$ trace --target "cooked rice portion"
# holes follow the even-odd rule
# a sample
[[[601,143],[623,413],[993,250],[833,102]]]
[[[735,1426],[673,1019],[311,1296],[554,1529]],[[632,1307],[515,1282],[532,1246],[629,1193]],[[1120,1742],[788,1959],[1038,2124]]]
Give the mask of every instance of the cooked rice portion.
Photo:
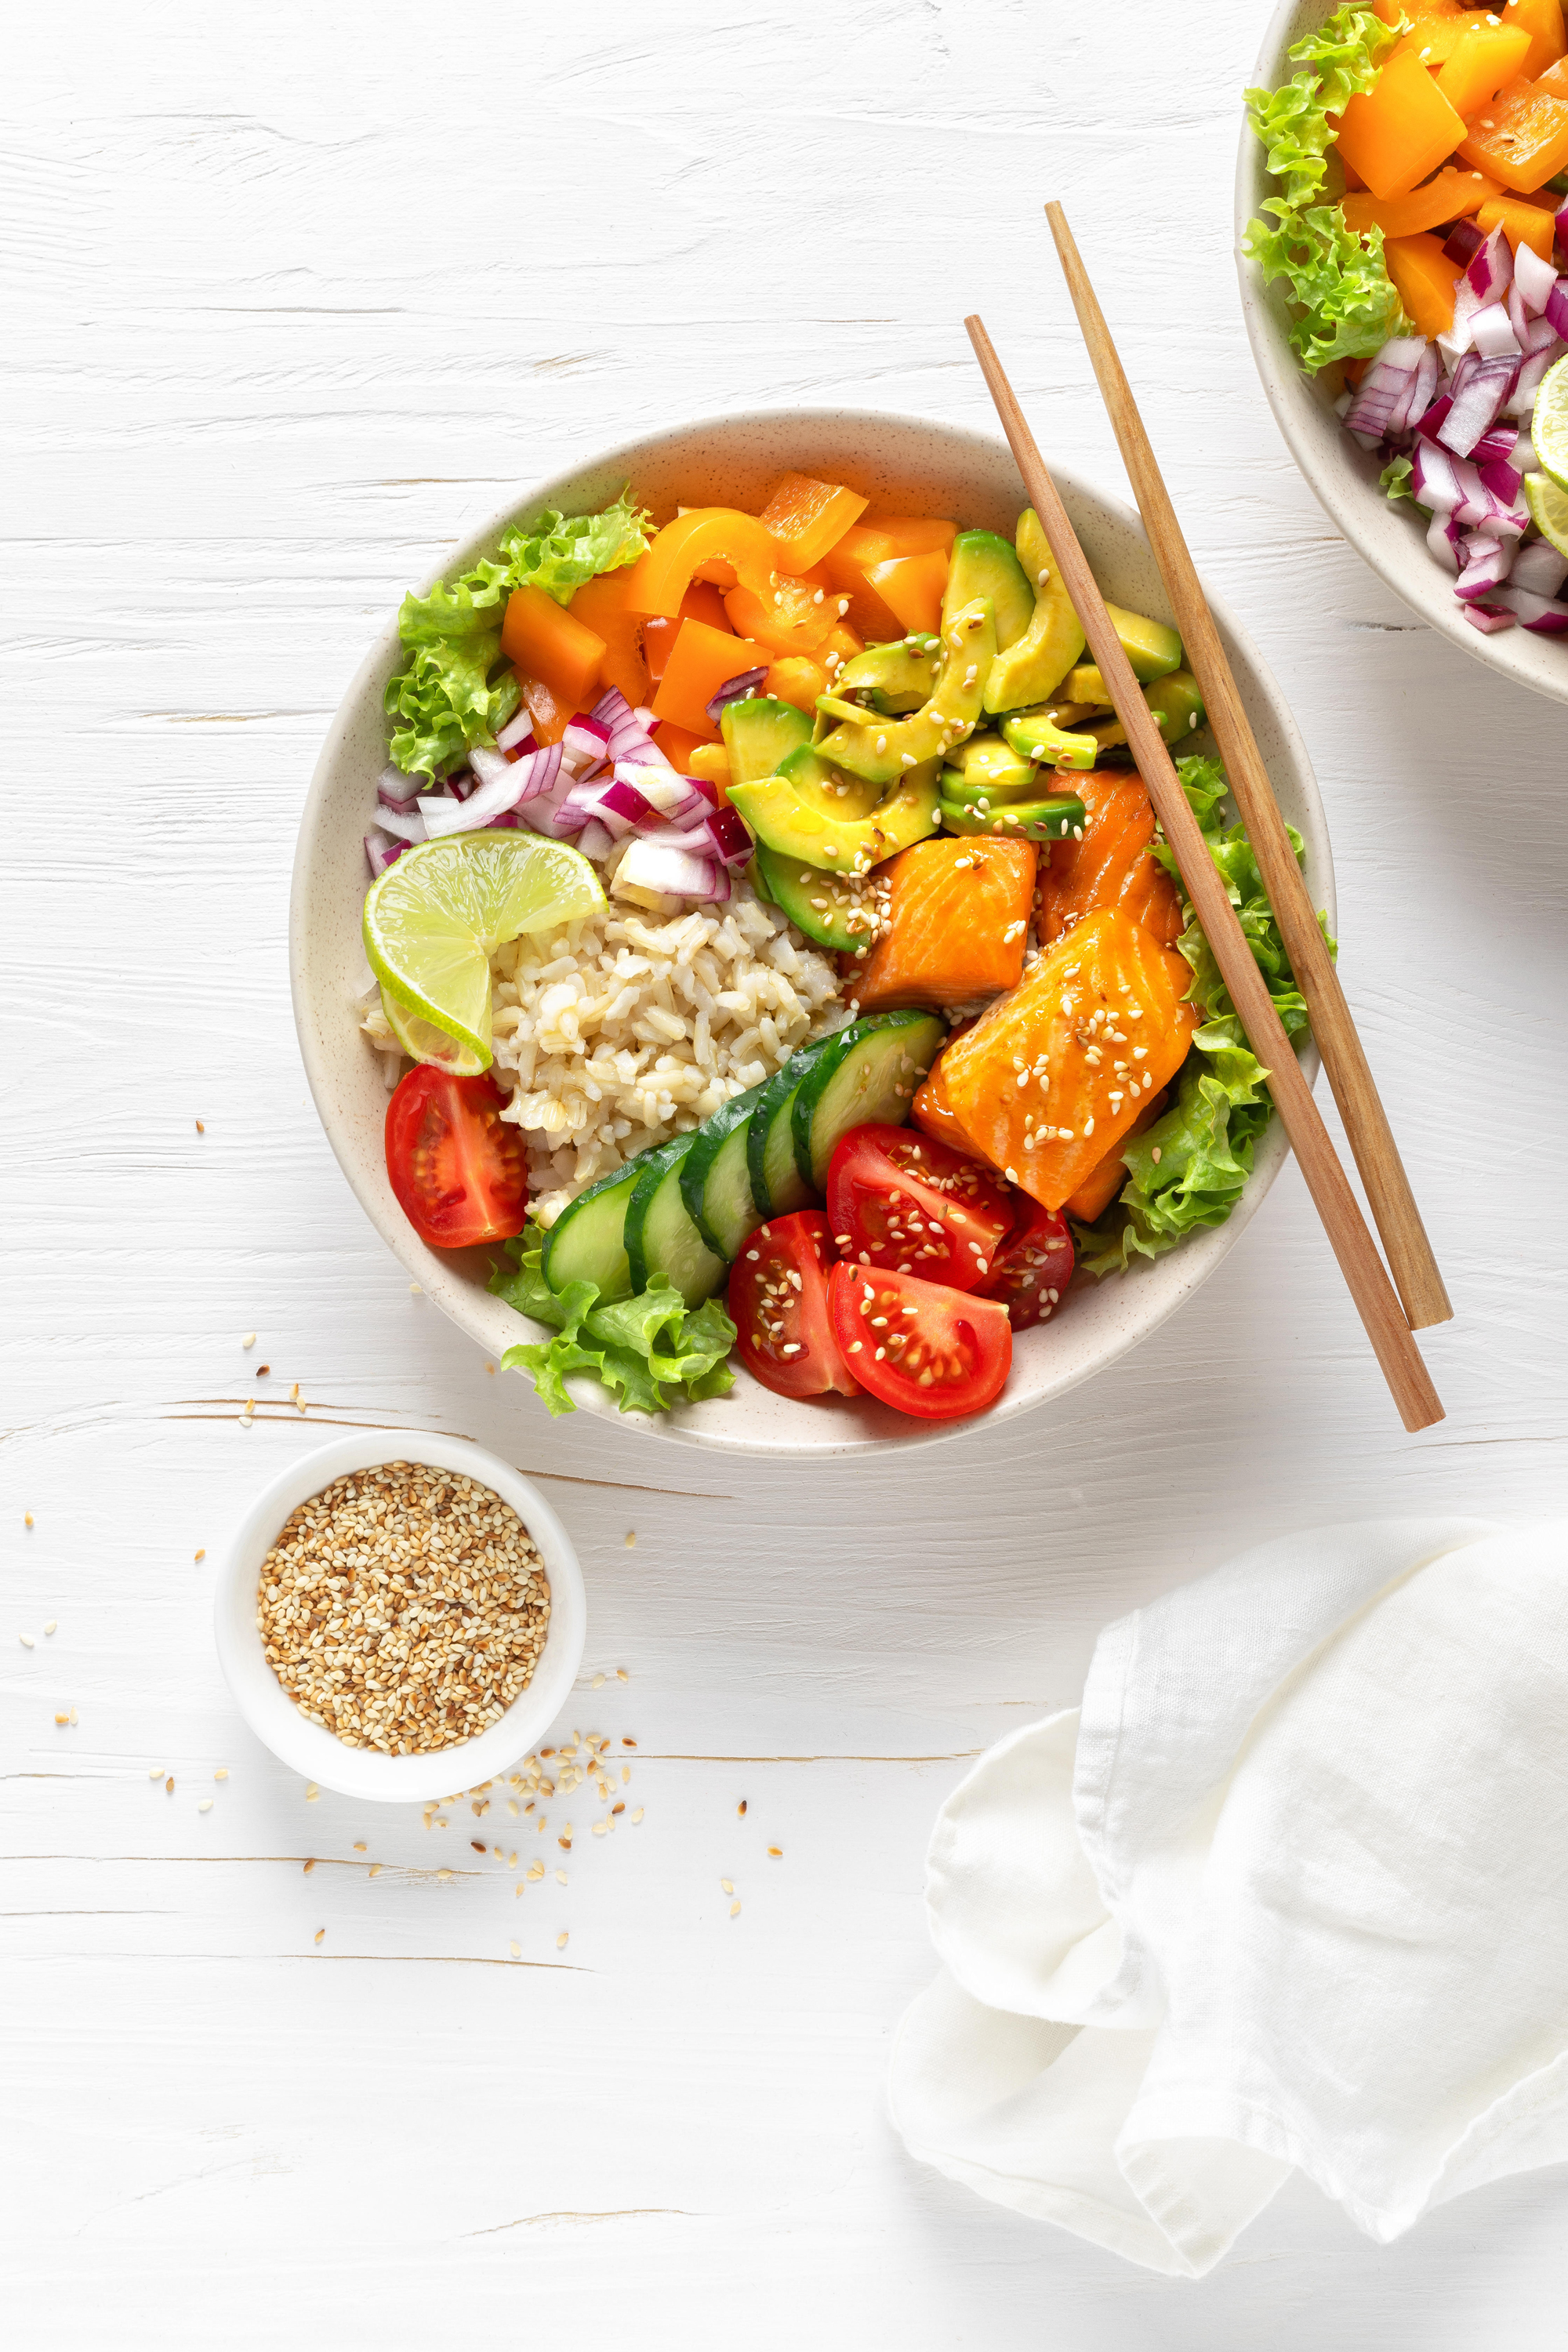
[[[763,1082],[808,1039],[841,1025],[847,1017],[834,963],[738,878],[731,900],[668,918],[617,904],[548,937],[523,938],[500,950],[492,961],[495,1076],[512,1097],[506,1113],[527,1135],[531,1200],[547,1225],[579,1192],[648,1146],[699,1125],[733,1096]]]

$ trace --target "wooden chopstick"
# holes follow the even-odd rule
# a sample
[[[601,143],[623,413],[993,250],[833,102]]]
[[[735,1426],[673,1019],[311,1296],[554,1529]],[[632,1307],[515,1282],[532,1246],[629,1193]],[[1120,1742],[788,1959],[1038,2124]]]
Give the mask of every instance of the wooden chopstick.
[[[1269,1071],[1268,1087],[1359,1313],[1406,1429],[1416,1431],[1442,1420],[1445,1413],[1399,1303],[1180,782],[1172,758],[1135,679],[1085,555],[979,316],[964,321],[1028,495],[1039,519],[1184,881],[1251,1045]]]
[[[1196,677],[1229,782],[1309,1011],[1312,1028],[1409,1324],[1415,1330],[1449,1320],[1453,1311],[1343,990],[1322,936],[1257,741],[1124,371],[1059,203],[1045,205],[1077,315],[1192,669]]]

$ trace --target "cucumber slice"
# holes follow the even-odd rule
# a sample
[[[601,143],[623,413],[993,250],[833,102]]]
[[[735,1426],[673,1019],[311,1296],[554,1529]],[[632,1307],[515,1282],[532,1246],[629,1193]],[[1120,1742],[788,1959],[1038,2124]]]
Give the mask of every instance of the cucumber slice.
[[[627,1204],[625,1223],[626,1249],[632,1293],[641,1294],[654,1275],[667,1275],[690,1307],[700,1304],[721,1286],[727,1272],[726,1260],[710,1250],[681,1199],[681,1166],[697,1140],[696,1131],[683,1133],[641,1155],[637,1166],[640,1171]]]
[[[787,1214],[813,1202],[813,1189],[802,1179],[795,1162],[792,1125],[793,1104],[800,1087],[833,1039],[812,1044],[796,1054],[763,1086],[748,1129],[747,1169],[754,1205],[763,1218]]]
[[[732,1098],[700,1128],[680,1167],[680,1192],[685,1207],[709,1249],[732,1262],[745,1238],[763,1219],[752,1197],[747,1165],[748,1136],[752,1118],[766,1090],[767,1082]]]
[[[946,1035],[945,1024],[931,1015],[917,1012],[898,1012],[860,1020],[830,1038],[811,1071],[804,1077],[790,1111],[795,1162],[802,1182],[821,1193],[834,1147],[848,1129],[867,1122],[899,1124],[907,1119],[915,1088],[929,1071]]]
[[[804,863],[761,845],[754,859],[763,884],[759,894],[771,899],[808,939],[835,952],[850,953],[874,943],[878,935],[875,901],[867,877],[850,877]]]
[[[645,1153],[587,1189],[563,1210],[544,1238],[541,1267],[546,1284],[559,1294],[573,1280],[584,1279],[596,1284],[602,1300],[607,1302],[630,1295],[632,1285],[624,1234],[627,1208],[648,1157]]]

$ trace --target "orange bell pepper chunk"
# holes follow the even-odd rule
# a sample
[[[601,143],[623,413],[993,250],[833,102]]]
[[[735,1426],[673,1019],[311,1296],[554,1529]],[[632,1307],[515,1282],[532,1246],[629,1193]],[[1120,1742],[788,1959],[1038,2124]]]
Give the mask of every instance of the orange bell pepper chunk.
[[[1564,58],[1533,82],[1521,77],[1504,88],[1477,120],[1458,152],[1461,160],[1500,182],[1506,187],[1529,194],[1568,166],[1568,62]]]
[[[1163,1113],[1169,1100],[1168,1090],[1163,1089],[1148,1100],[1131,1128],[1064,1204],[1066,1213],[1081,1223],[1093,1224],[1119,1192],[1129,1172],[1122,1155],[1130,1139],[1146,1130]]]
[[[1460,115],[1469,117],[1489,101],[1507,82],[1523,71],[1531,45],[1530,33],[1509,24],[1491,25],[1482,20],[1468,26],[1436,77],[1438,89]]]
[[[768,649],[695,619],[686,619],[680,625],[651,706],[654,717],[686,730],[701,742],[720,740],[720,730],[707,716],[706,704],[728,680],[754,667],[768,668]]]
[[[1149,1095],[1170,1083],[1184,1059],[1200,1015],[1184,1000],[1193,976],[1185,961],[1118,908],[1092,912],[1037,961],[1019,984],[945,1048],[940,1063],[945,1101],[969,1147],[1048,1208],[1059,1210],[1131,1129]],[[1142,1045],[1139,1089],[1114,1067],[1124,1044]]]
[[[1506,10],[1507,26],[1529,32],[1531,45],[1521,70],[1526,79],[1538,79],[1568,52],[1568,35],[1565,31],[1561,0],[1511,0]]]
[[[1396,26],[1402,16],[1411,20],[1418,31],[1423,24],[1456,20],[1462,26],[1469,20],[1460,0],[1373,0],[1376,14],[1389,26]]]
[[[664,526],[631,571],[631,608],[646,615],[673,618],[700,568],[721,585],[744,584],[760,594],[772,590],[773,575],[786,567],[779,546],[757,518],[730,508],[695,508]]]
[[[867,585],[897,614],[905,630],[931,633],[940,629],[943,593],[947,584],[951,560],[948,551],[937,547],[922,553],[900,557],[871,566],[866,573]]]
[[[1381,201],[1368,193],[1348,193],[1342,200],[1342,211],[1348,228],[1360,236],[1376,226],[1387,238],[1412,236],[1473,215],[1501,194],[1500,185],[1473,172],[1446,167],[1432,179],[1404,196]]]
[[[699,583],[688,590],[676,618],[649,618],[644,621],[642,633],[644,651],[650,677],[656,684],[662,677],[668,656],[682,620],[689,618],[700,620],[716,629],[724,630],[730,627],[721,591],[710,584]]]
[[[629,605],[630,572],[627,566],[590,579],[575,591],[569,607],[570,614],[604,639],[605,650],[600,672],[604,686],[617,688],[634,708],[645,700],[648,687],[648,671],[641,646],[642,619]]]
[[[861,1013],[906,1008],[944,1010],[981,996],[1016,987],[1022,977],[1025,945],[1036,874],[1037,854],[1031,843],[988,837],[932,836],[896,855],[882,870],[889,886],[889,929],[874,947],[853,983]]]
[[[863,638],[883,642],[905,635],[906,626],[891,605],[869,584],[868,572],[878,565],[940,549],[950,557],[957,525],[931,519],[898,517],[871,512],[847,532],[824,560],[822,568],[833,584],[850,599],[845,617]]]
[[[889,514],[878,509],[867,512],[856,529],[884,543],[875,560],[889,560],[895,556],[912,556],[939,547],[950,555],[957,531],[956,524],[944,520]]]
[[[1528,244],[1543,261],[1552,261],[1555,235],[1555,215],[1539,205],[1510,198],[1500,197],[1482,205],[1477,215],[1477,226],[1486,234],[1501,226],[1513,251],[1517,253],[1521,244]]]
[[[1461,268],[1445,254],[1442,242],[1434,236],[1425,234],[1385,241],[1384,263],[1406,312],[1420,333],[1431,337],[1447,331],[1453,324],[1456,286]]]
[[[830,683],[844,664],[864,649],[864,641],[851,629],[840,622],[812,657],[828,672]]]
[[[798,575],[813,569],[865,511],[868,499],[843,486],[828,484],[794,472],[781,478],[759,520],[778,541],[786,570]]]
[[[729,623],[738,635],[748,636],[782,656],[813,655],[841,619],[842,596],[824,583],[780,573],[763,594],[739,584],[723,596]]]
[[[574,702],[558,700],[542,680],[519,671],[517,677],[522,701],[529,712],[535,742],[542,748],[561,740],[577,708]]]
[[[817,697],[828,691],[827,671],[814,659],[792,655],[774,662],[770,668],[762,691],[765,696],[787,702],[815,717]]]
[[[1348,100],[1335,135],[1341,153],[1353,166],[1373,195],[1383,199],[1407,194],[1454,151],[1466,135],[1466,122],[1417,56],[1402,50],[1389,58],[1371,89]]]
[[[542,680],[569,710],[587,708],[596,698],[606,646],[605,640],[538,587],[524,585],[510,592],[502,625],[501,647],[517,667]]]

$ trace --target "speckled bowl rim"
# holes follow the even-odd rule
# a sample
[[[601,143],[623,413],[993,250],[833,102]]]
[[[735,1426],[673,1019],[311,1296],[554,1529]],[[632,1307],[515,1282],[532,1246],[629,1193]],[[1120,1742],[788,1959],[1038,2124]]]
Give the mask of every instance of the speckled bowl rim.
[[[358,938],[364,830],[384,752],[353,751],[353,729],[374,709],[399,653],[395,613],[378,633],[329,728],[302,814],[290,898],[290,983],[302,1059],[322,1126],[349,1182],[384,1242],[437,1306],[494,1359],[521,1339],[545,1336],[483,1289],[479,1253],[434,1253],[416,1236],[391,1194],[379,1144],[385,1094],[377,1075],[374,1117],[357,1060],[345,1076],[356,987],[369,984]],[[1234,1248],[1260,1208],[1289,1151],[1278,1119],[1259,1139],[1253,1175],[1229,1221],[1100,1286],[1081,1282],[1061,1320],[1018,1338],[1009,1385],[988,1412],[967,1422],[925,1423],[897,1413],[868,1398],[798,1401],[772,1397],[739,1368],[731,1394],[657,1416],[618,1413],[613,1395],[587,1378],[571,1383],[578,1405],[631,1430],[723,1454],[828,1459],[952,1439],[1057,1401],[1121,1358],[1174,1314]],[[650,431],[519,490],[454,547],[428,585],[492,551],[510,521],[553,505],[578,511],[612,495],[629,478],[659,513],[658,468],[710,467],[718,476],[780,471],[783,462],[839,467],[873,497],[944,497],[937,480],[985,473],[994,487],[967,499],[963,520],[983,523],[987,507],[1006,530],[1026,496],[1001,436],[898,412],[816,405],[752,409]],[[1209,600],[1288,817],[1303,833],[1312,898],[1335,919],[1335,887],[1325,815],[1304,743],[1271,673],[1228,606],[1211,593]],[[1054,476],[1088,551],[1117,600],[1168,620],[1170,611],[1136,512],[1057,463]],[[1317,1049],[1305,1040],[1300,1057],[1310,1080],[1317,1076]],[[353,816],[333,812],[335,796],[359,792]],[[1142,574],[1136,591],[1117,575],[1131,569]]]
[[[1468,657],[1513,683],[1561,702],[1568,701],[1568,644],[1516,628],[1487,635],[1467,622],[1452,593],[1451,577],[1430,557],[1424,530],[1405,500],[1392,506],[1378,486],[1379,465],[1346,436],[1324,393],[1304,373],[1287,340],[1289,310],[1281,282],[1266,284],[1260,268],[1242,251],[1242,235],[1274,186],[1266,171],[1263,148],[1243,114],[1235,184],[1236,257],[1243,315],[1255,364],[1274,417],[1304,478],[1337,529],[1400,601]],[[1279,0],[1264,39],[1252,86],[1274,89],[1289,78],[1288,49],[1296,40],[1325,21],[1338,0]]]

